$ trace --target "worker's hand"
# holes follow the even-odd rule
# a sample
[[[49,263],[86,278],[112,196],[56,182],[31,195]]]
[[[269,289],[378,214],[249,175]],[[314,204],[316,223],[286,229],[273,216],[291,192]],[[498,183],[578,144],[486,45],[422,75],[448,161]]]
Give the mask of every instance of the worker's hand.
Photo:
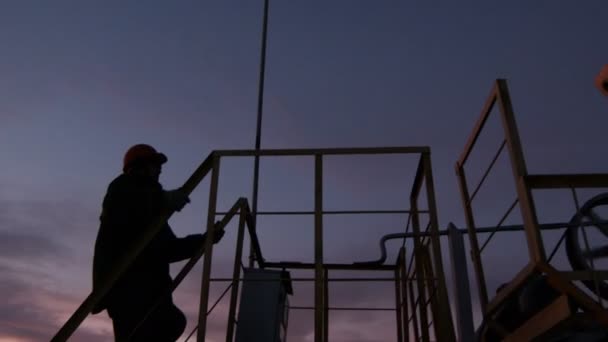
[[[214,227],[213,242],[215,244],[219,242],[221,240],[225,233],[224,229],[218,228],[216,228],[218,222],[216,222],[216,226]],[[204,233],[203,236],[205,239],[207,233]]]
[[[166,202],[171,210],[180,212],[184,208],[186,204],[190,203],[190,200],[187,194],[181,189],[174,189],[176,190],[164,191]]]

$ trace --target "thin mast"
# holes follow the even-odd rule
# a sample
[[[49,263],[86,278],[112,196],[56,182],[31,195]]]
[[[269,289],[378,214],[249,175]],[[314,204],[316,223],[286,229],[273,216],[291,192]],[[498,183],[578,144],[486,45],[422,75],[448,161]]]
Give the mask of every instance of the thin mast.
[[[264,0],[264,10],[262,35],[261,52],[260,67],[258,93],[257,118],[255,148],[256,152],[260,150],[263,107],[265,73],[266,55],[267,36],[268,16],[269,0]],[[259,182],[259,166],[260,156],[256,154],[254,161],[254,176],[253,183],[252,206],[252,212],[254,225],[254,229],[256,227],[257,219],[258,190]],[[253,248],[250,248],[249,267],[253,267],[254,261]]]

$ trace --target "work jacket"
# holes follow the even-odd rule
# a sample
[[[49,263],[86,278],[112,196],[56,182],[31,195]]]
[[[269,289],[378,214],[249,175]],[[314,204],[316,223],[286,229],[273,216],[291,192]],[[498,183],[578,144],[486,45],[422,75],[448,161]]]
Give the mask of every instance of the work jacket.
[[[103,202],[100,226],[95,245],[93,265],[93,291],[99,290],[105,279],[111,275],[118,262],[137,241],[142,239],[147,229],[158,220],[167,205],[162,186],[155,180],[144,176],[132,174],[122,174],[112,181],[108,188]],[[153,301],[164,295],[170,296],[169,290],[172,283],[169,263],[191,258],[204,241],[204,237],[199,234],[178,239],[166,222],[159,232],[151,241],[94,309],[92,313],[98,313],[105,309],[127,305],[136,305]]]

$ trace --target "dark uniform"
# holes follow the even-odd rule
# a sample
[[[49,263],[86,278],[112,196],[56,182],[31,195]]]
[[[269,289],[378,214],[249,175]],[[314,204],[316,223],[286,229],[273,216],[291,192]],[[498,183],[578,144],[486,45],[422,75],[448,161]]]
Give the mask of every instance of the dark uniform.
[[[190,258],[204,242],[204,234],[191,235],[184,238],[177,238],[167,223],[141,253],[100,303],[94,308],[93,313],[98,313],[106,309],[113,322],[116,341],[174,341],[183,333],[186,323],[185,315],[173,304],[170,288],[172,283],[169,264],[175,262]],[[130,246],[144,235],[145,229],[158,220],[163,208],[168,205],[162,187],[158,181],[136,174],[124,173],[115,179],[109,186],[103,202],[103,210],[100,218],[101,223],[96,242],[93,266],[93,289],[98,290],[104,280],[127,251]],[[162,297],[162,302],[140,326],[140,323],[150,309]],[[133,329],[139,325],[133,335]]]

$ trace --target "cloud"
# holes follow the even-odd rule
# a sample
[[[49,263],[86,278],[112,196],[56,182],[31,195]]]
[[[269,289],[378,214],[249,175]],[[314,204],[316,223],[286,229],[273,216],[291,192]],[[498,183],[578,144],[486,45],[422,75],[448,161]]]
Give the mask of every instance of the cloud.
[[[29,277],[36,278],[36,274],[24,275],[22,271],[13,268],[2,263],[0,269],[2,276],[0,283],[0,291],[6,299],[0,309],[0,339],[10,338],[22,341],[40,341],[49,340],[58,330],[75,308],[75,304],[80,300],[74,296],[40,286],[35,282],[28,280]],[[100,323],[98,318],[88,319],[87,323],[81,327],[73,340],[99,342],[108,340],[108,329],[107,324]]]
[[[78,232],[86,214],[73,209],[83,207],[65,200],[29,200],[16,197],[10,199],[0,197],[0,292],[5,299],[0,309],[0,340],[11,339],[19,341],[40,341],[49,340],[67,320],[84,298],[85,289],[81,285],[81,274],[72,274],[82,256],[79,249],[84,237]],[[100,315],[88,318],[71,340],[80,341],[111,341],[111,326]]]
[[[0,230],[0,257],[4,258],[17,259],[23,260],[24,259],[49,258],[65,257],[65,246],[57,241],[28,233],[15,232],[4,230]]]

